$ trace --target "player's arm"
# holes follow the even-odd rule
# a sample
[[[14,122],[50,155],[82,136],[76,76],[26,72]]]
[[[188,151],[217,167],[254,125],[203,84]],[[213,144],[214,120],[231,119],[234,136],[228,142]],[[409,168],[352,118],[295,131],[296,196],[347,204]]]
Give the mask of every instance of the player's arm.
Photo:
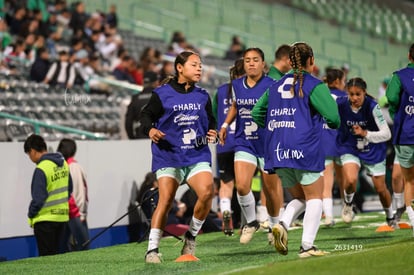
[[[336,102],[331,95],[328,87],[324,83],[320,83],[313,89],[310,95],[310,102],[317,112],[322,115],[327,123],[328,127],[335,129],[339,128],[340,124],[340,118],[338,110],[338,107]]]
[[[251,113],[253,120],[257,123],[259,127],[264,128],[265,126],[266,117],[268,105],[269,91],[269,89],[267,89],[264,94],[260,97],[258,101],[253,108]]]
[[[394,119],[394,116],[398,108],[400,103],[401,89],[401,83],[399,78],[397,74],[394,73],[386,89],[386,96],[389,106],[389,113],[392,120]]]

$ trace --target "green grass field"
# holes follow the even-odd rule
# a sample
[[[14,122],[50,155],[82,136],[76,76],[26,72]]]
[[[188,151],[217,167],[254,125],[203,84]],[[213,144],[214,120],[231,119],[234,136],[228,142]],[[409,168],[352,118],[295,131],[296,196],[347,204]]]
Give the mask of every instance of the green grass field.
[[[171,237],[165,238],[161,241],[160,250],[163,256],[163,263],[157,265],[144,263],[144,256],[148,242],[126,244],[80,252],[76,252],[53,256],[32,258],[0,263],[0,274],[166,274],[170,275],[177,274],[303,274],[414,274],[414,241],[412,229],[398,229],[393,232],[383,232],[379,233],[375,231],[378,226],[384,224],[385,216],[381,213],[358,214],[350,227],[338,219],[336,224],[332,229],[321,226],[315,243],[320,249],[331,252],[327,256],[315,258],[300,259],[297,255],[300,245],[302,228],[289,230],[289,253],[286,257],[278,254],[273,247],[267,244],[267,233],[259,230],[248,245],[240,245],[238,234],[227,238],[222,232],[202,234],[197,237],[197,243],[196,256],[201,260],[196,262],[176,263],[175,260],[179,255],[182,245],[180,241]]]

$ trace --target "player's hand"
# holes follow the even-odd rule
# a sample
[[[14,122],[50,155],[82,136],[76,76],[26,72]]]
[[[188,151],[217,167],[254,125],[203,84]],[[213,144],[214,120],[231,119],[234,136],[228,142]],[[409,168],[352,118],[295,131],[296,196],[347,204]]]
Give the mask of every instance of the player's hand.
[[[217,141],[218,136],[217,135],[217,131],[213,129],[210,129],[207,134],[207,137],[208,143],[216,143]]]
[[[158,143],[159,141],[159,140],[164,138],[166,134],[159,130],[155,128],[151,128],[149,132],[149,137],[154,143]]]
[[[220,145],[224,145],[227,133],[227,129],[222,127],[219,132],[218,135],[219,139],[219,143]]]
[[[354,134],[357,135],[362,136],[360,137],[365,137],[367,135],[367,131],[363,129],[358,125],[353,125],[352,128]]]

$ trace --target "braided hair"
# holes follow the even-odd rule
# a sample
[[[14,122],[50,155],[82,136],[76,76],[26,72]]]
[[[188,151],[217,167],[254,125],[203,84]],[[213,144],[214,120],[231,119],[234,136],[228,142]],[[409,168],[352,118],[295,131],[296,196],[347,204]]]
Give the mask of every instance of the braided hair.
[[[297,82],[299,81],[299,96],[303,98],[303,71],[306,66],[307,60],[313,56],[313,51],[311,47],[307,44],[303,42],[295,42],[291,47],[289,55],[290,60],[291,60],[294,77],[292,86],[290,90],[293,96],[295,93],[295,87]]]

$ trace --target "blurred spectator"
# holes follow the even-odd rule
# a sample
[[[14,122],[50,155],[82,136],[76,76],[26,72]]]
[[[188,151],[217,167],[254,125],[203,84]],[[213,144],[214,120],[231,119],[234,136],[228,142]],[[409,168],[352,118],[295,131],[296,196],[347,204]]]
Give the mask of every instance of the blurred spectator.
[[[47,37],[49,33],[49,23],[48,25],[50,15],[48,15],[46,20],[43,20],[43,15],[41,11],[42,10],[36,9],[34,10],[33,11],[33,21],[36,21],[38,26],[37,27],[37,31],[36,33],[45,37]]]
[[[142,66],[133,59],[133,63],[132,61],[131,66],[129,69],[129,72],[134,79],[134,84],[141,85],[145,84],[144,83],[144,71]]]
[[[162,60],[162,66],[159,72],[159,78],[161,81],[165,79],[167,77],[175,74],[174,63],[174,62],[168,60],[164,60],[163,62]]]
[[[11,68],[14,67],[14,64],[20,62],[24,63],[27,59],[28,62],[27,56],[25,51],[26,47],[24,40],[21,38],[19,38],[14,42],[4,49],[3,54],[5,56],[4,60],[5,64]]]
[[[128,55],[128,51],[122,46],[120,48],[119,46],[117,53],[116,58],[112,59],[112,62],[109,69],[112,71],[121,63],[123,57],[127,55]]]
[[[47,5],[45,0],[27,0],[27,2],[26,6],[29,12],[29,14],[33,14],[32,15],[38,12],[40,12],[41,17],[39,19],[45,22],[48,20],[49,14],[47,9]]]
[[[181,53],[183,51],[187,49],[188,49],[188,45],[187,40],[184,34],[180,31],[176,31],[174,32],[173,32],[171,40],[170,45],[172,48],[174,54],[177,55]]]
[[[232,38],[231,45],[230,45],[228,50],[226,51],[224,59],[231,60],[236,60],[242,57],[243,53],[245,49],[245,45],[242,42],[239,36],[235,35]]]
[[[49,54],[47,48],[43,47],[37,50],[36,58],[30,69],[30,79],[39,83],[43,81],[45,78],[50,67]]]
[[[69,55],[67,51],[64,50],[59,52],[59,60],[54,62],[51,66],[43,82],[49,84],[53,86],[57,85],[61,87],[67,88],[71,88],[74,84],[75,78],[76,76],[74,68],[69,61]]]
[[[108,14],[107,14],[105,19],[107,24],[111,26],[116,27],[118,26],[117,9],[115,4],[112,4],[109,9],[109,10]]]
[[[6,16],[6,20],[8,27],[9,25],[9,30],[11,35],[18,35],[20,32],[24,23],[26,20],[26,9],[22,6],[18,7],[17,7],[12,16],[8,15]]]
[[[49,4],[49,5],[48,9],[50,13],[59,14],[61,14],[64,9],[67,9],[66,2],[66,0],[55,0],[53,4]]]
[[[149,100],[151,96],[152,92],[159,84],[159,79],[158,75],[154,72],[149,71],[144,74],[144,89],[139,93],[133,95],[127,109],[125,121],[125,128],[129,139],[138,139],[147,138],[149,137],[142,133],[138,130],[140,125],[139,122],[140,118],[140,114],[143,107]]]
[[[12,37],[9,32],[7,22],[1,19],[0,20],[0,50],[3,51],[6,47],[12,43]]]
[[[124,81],[128,81],[129,83],[136,84],[135,80],[131,74],[130,73],[130,68],[134,66],[134,62],[132,58],[128,55],[126,56],[124,56],[120,64],[115,69],[112,74],[118,80]]]
[[[69,26],[73,31],[75,33],[79,31],[83,32],[84,27],[88,17],[87,13],[85,11],[85,6],[83,2],[79,1],[74,3],[74,11],[72,11],[71,20],[70,18]]]
[[[83,49],[81,49],[75,53],[75,63],[72,65],[74,66],[76,75],[75,82],[76,85],[84,85],[85,89],[91,93],[104,94],[109,94],[109,86],[105,83],[93,77],[98,76],[95,71],[93,67],[90,66],[89,55],[87,51]]]
[[[144,72],[151,71],[156,71],[156,68],[157,64],[161,62],[161,52],[153,47],[146,47],[142,52],[139,60]]]
[[[84,47],[84,42],[83,40],[79,38],[74,38],[76,39],[72,39],[71,44],[71,46],[69,54],[72,56],[77,52],[83,49],[88,52],[90,51],[88,49]]]

